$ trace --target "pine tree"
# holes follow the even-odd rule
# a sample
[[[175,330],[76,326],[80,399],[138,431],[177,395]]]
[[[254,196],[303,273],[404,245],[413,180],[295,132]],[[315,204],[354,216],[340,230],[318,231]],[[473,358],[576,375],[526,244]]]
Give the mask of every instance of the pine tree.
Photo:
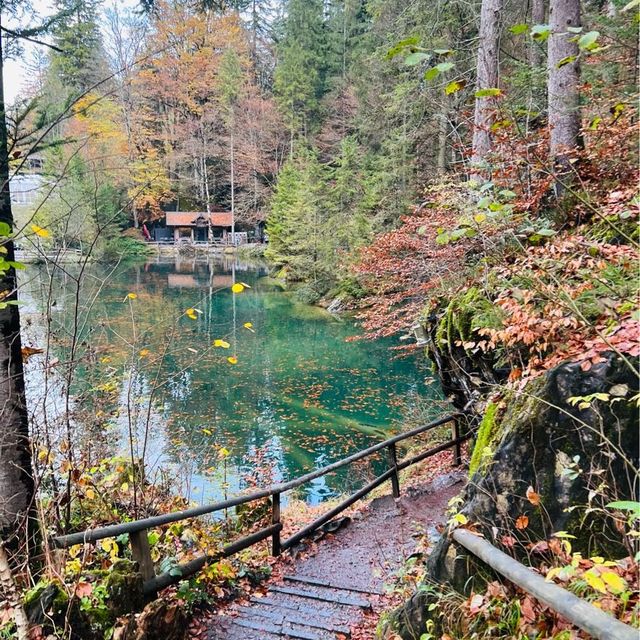
[[[319,101],[326,91],[327,71],[326,51],[327,47],[326,32],[323,15],[323,4],[321,0],[289,0],[286,6],[287,15],[282,28],[283,36],[277,48],[278,62],[275,73],[274,84],[274,91],[280,107],[285,115],[292,139],[297,133],[304,136],[318,124],[318,115]]]
[[[60,22],[53,31],[54,43],[60,51],[54,51],[51,56],[52,71],[71,92],[77,94],[83,93],[108,76],[108,66],[102,43],[102,38],[98,22],[99,0],[56,0],[55,9],[68,15],[66,19]]]

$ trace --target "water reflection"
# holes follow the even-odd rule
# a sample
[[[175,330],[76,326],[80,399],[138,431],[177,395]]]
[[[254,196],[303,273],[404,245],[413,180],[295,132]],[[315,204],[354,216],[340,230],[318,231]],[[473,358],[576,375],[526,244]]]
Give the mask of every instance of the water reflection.
[[[81,278],[80,293],[75,289],[80,267],[68,265],[62,270],[41,269],[25,286],[28,342],[43,343],[47,321],[55,337],[49,357],[64,363],[73,359],[72,370],[58,364],[54,376],[63,388],[66,372],[71,371],[71,393],[90,412],[92,393],[108,380],[117,387],[110,416],[111,444],[128,453],[130,434],[133,438],[134,455],[144,457],[150,473],[170,467],[183,487],[187,487],[193,498],[213,499],[243,487],[246,474],[256,475],[254,459],[261,457],[259,484],[290,478],[336,460],[383,438],[391,429],[401,427],[403,413],[421,397],[439,397],[419,359],[394,359],[388,349],[390,342],[345,341],[357,333],[356,327],[317,308],[302,305],[270,279],[266,267],[226,256],[204,259],[188,256],[169,261],[160,258],[141,264],[123,264],[115,268],[91,264]],[[362,482],[366,469],[346,471],[308,485],[302,495],[314,503]],[[43,367],[37,363],[28,365],[30,399],[42,392]],[[230,287],[238,281],[249,286],[241,294],[233,294]],[[47,399],[33,403],[45,410]],[[229,348],[212,346],[217,339]],[[79,337],[74,352],[72,335]]]

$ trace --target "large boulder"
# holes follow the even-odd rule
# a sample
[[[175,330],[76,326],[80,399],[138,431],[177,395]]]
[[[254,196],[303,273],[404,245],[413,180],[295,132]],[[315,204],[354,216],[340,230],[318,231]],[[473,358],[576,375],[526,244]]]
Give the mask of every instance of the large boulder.
[[[532,562],[531,544],[548,538],[558,531],[566,531],[577,537],[572,542],[574,549],[589,555],[601,555],[612,558],[628,555],[621,533],[606,505],[613,500],[636,500],[634,481],[638,467],[639,429],[636,399],[638,392],[637,361],[632,362],[614,353],[606,353],[603,361],[586,370],[580,363],[565,363],[545,375],[530,381],[520,389],[505,391],[488,407],[478,433],[472,461],[472,476],[462,496],[461,512],[493,544],[516,557]],[[431,582],[447,583],[462,594],[481,589],[485,581],[492,578],[489,570],[444,535],[428,559],[427,572]],[[432,594],[426,589],[416,593],[406,605],[393,616],[393,626],[403,639],[419,638],[424,629]]]

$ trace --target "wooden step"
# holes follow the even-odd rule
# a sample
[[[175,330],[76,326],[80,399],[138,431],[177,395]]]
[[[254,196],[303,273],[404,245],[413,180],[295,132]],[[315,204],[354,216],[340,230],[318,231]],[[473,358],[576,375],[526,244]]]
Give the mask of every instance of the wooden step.
[[[274,607],[282,608],[286,610],[290,610],[306,614],[318,616],[326,618],[335,618],[337,614],[333,611],[318,608],[317,606],[310,606],[298,600],[294,603],[280,598],[273,598],[268,596],[260,597],[253,596],[250,600],[251,603],[268,605]],[[341,607],[340,611],[344,611]]]
[[[270,592],[281,593],[309,599],[325,601],[326,602],[367,609],[371,609],[371,604],[366,600],[347,594],[346,595],[329,592],[309,591],[283,586],[274,586],[270,588]]]
[[[284,575],[285,580],[292,582],[295,582],[317,586],[354,592],[359,593],[379,595],[383,595],[383,591],[374,588],[368,589],[358,588],[360,587],[346,586],[333,584],[328,581],[318,578],[308,576],[297,575]]]
[[[245,618],[239,617],[234,620],[234,624],[241,627],[263,633],[267,633],[274,634],[278,637],[286,637],[297,640],[329,640],[330,636],[308,629],[299,628],[295,625],[287,623],[280,625],[274,624],[263,619],[259,620],[252,618]],[[335,640],[335,635],[331,638]]]
[[[329,620],[315,619],[299,614],[292,610],[284,610],[273,607],[266,609],[262,609],[255,607],[239,606],[236,610],[249,615],[258,615],[269,619],[275,624],[281,624],[288,622],[319,629],[326,631],[341,633],[350,637],[350,627]],[[315,611],[310,611],[311,615],[315,615]]]

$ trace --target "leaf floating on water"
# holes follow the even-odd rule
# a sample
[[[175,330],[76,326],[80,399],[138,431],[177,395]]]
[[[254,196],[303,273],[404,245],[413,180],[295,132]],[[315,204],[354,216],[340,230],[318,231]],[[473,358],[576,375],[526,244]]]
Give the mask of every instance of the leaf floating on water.
[[[227,361],[231,364],[237,364],[238,360],[237,357],[233,356],[231,356],[227,358]]]
[[[214,347],[218,347],[226,349],[230,348],[230,344],[224,340],[220,339],[216,339],[213,344]]]
[[[139,356],[144,358],[145,357],[149,356],[151,352],[149,351],[151,350],[144,348],[146,349],[142,349],[139,353]]]
[[[250,331],[255,333],[255,331],[251,322],[247,322],[243,324],[243,327]]]
[[[197,310],[193,308],[189,308],[185,311],[185,315],[189,318],[193,320],[197,320]]]
[[[244,290],[245,286],[241,283],[236,283],[232,285],[231,289],[233,293],[240,293]]]
[[[133,292],[129,292],[126,297],[126,299],[129,299],[134,300],[138,298],[138,296],[137,294]]]

